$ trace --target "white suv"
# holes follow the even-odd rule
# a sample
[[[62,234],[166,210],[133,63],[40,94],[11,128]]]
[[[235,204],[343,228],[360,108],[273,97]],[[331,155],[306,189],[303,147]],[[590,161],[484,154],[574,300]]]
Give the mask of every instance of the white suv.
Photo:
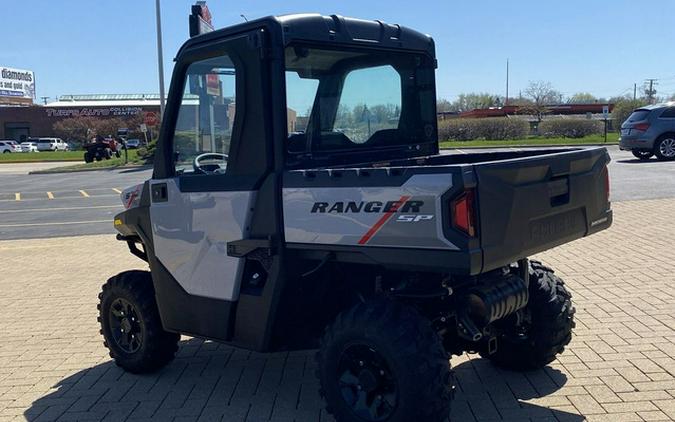
[[[38,138],[37,141],[37,151],[65,151],[69,149],[68,144],[60,138]]]
[[[6,153],[21,152],[21,149],[16,142],[17,141],[11,140],[0,140],[0,153]]]

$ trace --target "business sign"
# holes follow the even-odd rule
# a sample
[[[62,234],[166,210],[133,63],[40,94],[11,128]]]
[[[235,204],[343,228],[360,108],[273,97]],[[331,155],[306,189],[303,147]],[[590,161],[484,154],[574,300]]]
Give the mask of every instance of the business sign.
[[[118,117],[133,116],[141,114],[143,111],[142,107],[137,107],[129,106],[127,107],[116,107],[94,108],[90,108],[86,107],[82,108],[66,108],[62,109],[56,108],[46,108],[47,117],[104,117],[111,116]]]
[[[33,71],[17,69],[6,67],[0,67],[0,97],[7,97],[29,99],[35,99],[35,77]]]
[[[205,1],[197,1],[196,4],[191,7],[191,14],[189,17],[189,28],[191,37],[213,31],[214,29],[212,22],[212,17],[209,9]]]

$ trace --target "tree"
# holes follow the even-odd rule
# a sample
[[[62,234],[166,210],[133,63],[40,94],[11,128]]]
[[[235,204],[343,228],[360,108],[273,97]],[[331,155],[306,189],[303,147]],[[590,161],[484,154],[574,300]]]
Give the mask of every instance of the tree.
[[[119,117],[109,118],[100,118],[84,116],[73,117],[61,120],[53,124],[53,129],[56,135],[66,140],[77,143],[83,143],[96,135],[106,136],[110,135],[115,136],[119,128],[128,128],[133,136],[138,137],[143,137],[138,131],[140,124],[144,122],[141,114],[123,118]]]
[[[454,111],[452,103],[446,99],[438,99],[437,102],[437,112],[447,112]]]
[[[578,92],[568,98],[567,103],[570,104],[591,104],[599,102],[599,99],[593,95],[587,92]]]
[[[641,107],[649,103],[644,99],[638,99],[634,100],[625,98],[619,100],[614,103],[614,107],[612,111],[612,117],[614,128],[618,129],[621,125],[628,117],[632,113],[634,109]]]
[[[464,94],[460,94],[457,99],[452,104],[453,111],[463,112],[475,109],[482,109],[492,107],[497,107],[502,105],[503,101],[500,96],[487,93],[468,93]]]
[[[523,106],[520,112],[524,114],[531,114],[536,116],[537,122],[541,122],[543,115],[549,112],[548,106],[562,102],[562,94],[554,89],[553,88],[551,82],[539,81],[531,81],[524,91],[525,96],[532,101],[531,105]]]

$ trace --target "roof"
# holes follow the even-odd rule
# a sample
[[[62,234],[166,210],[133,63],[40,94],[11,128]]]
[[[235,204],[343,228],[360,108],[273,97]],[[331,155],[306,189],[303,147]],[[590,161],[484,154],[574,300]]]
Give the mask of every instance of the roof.
[[[425,51],[435,58],[434,41],[430,36],[407,27],[396,24],[389,24],[379,20],[365,20],[334,15],[326,16],[313,13],[269,16],[241,23],[190,38],[181,48],[178,54],[185,49],[210,41],[264,27],[270,28],[273,33],[273,40],[281,41],[285,45],[295,41],[304,41],[324,43],[337,43],[361,46],[389,48]]]
[[[650,105],[646,105],[641,107],[638,107],[638,109],[650,110],[668,107],[672,107],[675,106],[675,101],[671,101],[669,102],[659,103]]]
[[[66,95],[60,96],[58,100],[53,102],[47,103],[44,107],[115,107],[119,106],[136,107],[147,107],[151,106],[160,107],[160,98],[159,94],[84,94],[82,95]],[[197,100],[198,96],[186,93],[185,98],[189,100]]]

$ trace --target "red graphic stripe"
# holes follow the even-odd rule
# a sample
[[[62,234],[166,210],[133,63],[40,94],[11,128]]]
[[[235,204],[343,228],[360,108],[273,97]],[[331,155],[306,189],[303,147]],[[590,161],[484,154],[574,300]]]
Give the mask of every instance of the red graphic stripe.
[[[360,245],[366,244],[380,229],[390,218],[411,196],[402,196],[392,208],[383,215],[363,236],[358,242],[359,246]]]

